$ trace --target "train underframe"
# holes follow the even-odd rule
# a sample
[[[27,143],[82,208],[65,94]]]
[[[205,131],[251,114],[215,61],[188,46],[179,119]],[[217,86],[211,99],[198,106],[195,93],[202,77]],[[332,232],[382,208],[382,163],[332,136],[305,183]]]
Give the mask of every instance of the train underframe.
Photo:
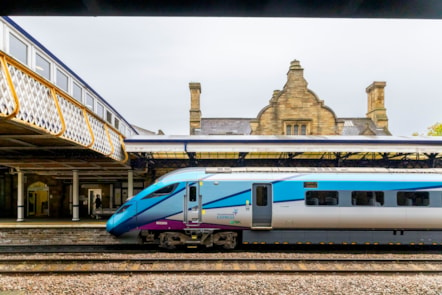
[[[139,241],[143,244],[158,244],[160,248],[170,249],[174,249],[178,246],[186,246],[189,248],[200,246],[210,247],[217,246],[221,246],[225,249],[234,249],[237,245],[237,241],[238,233],[234,231],[220,231],[216,229],[200,229],[188,228],[181,231],[141,231],[139,235]]]
[[[210,247],[215,246],[220,246],[226,249],[234,249],[238,243],[245,244],[346,244],[399,245],[442,245],[442,229],[423,230],[409,229],[336,229],[326,230],[312,229],[290,230],[253,230],[231,231],[221,231],[217,229],[200,229],[189,228],[182,231],[141,231],[138,238],[140,243],[147,244],[157,244],[161,247],[167,249],[173,249],[179,246],[186,246],[189,248],[200,246]]]

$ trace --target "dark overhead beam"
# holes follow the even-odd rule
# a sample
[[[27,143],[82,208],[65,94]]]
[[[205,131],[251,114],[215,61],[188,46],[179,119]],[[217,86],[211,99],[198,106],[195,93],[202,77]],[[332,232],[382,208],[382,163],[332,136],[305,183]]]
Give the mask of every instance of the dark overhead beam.
[[[435,0],[344,0],[295,0],[289,1],[271,0],[144,0],[57,0],[3,0],[0,9],[1,15],[47,15],[92,16],[201,16],[244,17],[307,17],[330,18],[404,18],[427,19],[440,19],[442,14],[442,2]]]

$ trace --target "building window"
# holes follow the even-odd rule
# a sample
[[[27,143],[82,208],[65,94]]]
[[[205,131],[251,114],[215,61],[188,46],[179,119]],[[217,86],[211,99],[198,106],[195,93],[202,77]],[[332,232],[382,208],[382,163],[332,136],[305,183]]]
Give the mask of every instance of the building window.
[[[352,195],[352,205],[355,206],[383,206],[384,204],[384,192],[378,191],[353,191],[351,197]]]
[[[307,133],[307,126],[305,125],[301,125],[301,130],[300,135],[306,135]]]
[[[339,203],[338,192],[336,191],[307,191],[306,194],[306,205],[315,206],[337,206]]]
[[[117,117],[116,119],[115,117],[114,122],[114,126],[118,131],[119,127],[119,123],[120,123]]]
[[[12,34],[10,34],[9,43],[9,51],[11,55],[21,62],[25,64],[29,63],[28,62],[28,47],[27,45]]]
[[[292,129],[292,125],[286,125],[286,135],[291,135],[292,134],[291,129]]]
[[[74,83],[73,84],[73,96],[77,101],[82,102],[82,89],[78,84]]]
[[[57,68],[56,77],[56,84],[58,87],[66,92],[68,92],[68,76],[63,73],[63,72],[58,69]]]
[[[285,135],[307,135],[308,133],[309,127],[309,123],[304,121],[290,121],[284,123],[285,127]]]
[[[427,192],[398,192],[397,195],[397,205],[400,206],[429,206],[429,193]]]
[[[48,61],[37,53],[36,56],[36,72],[48,80],[50,80],[50,62]]]

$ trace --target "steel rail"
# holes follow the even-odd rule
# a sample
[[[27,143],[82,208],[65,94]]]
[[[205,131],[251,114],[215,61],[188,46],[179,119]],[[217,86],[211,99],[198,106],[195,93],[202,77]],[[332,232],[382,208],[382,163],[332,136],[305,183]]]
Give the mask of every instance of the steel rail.
[[[250,273],[284,274],[311,273],[348,274],[374,273],[379,274],[391,274],[442,273],[442,259],[361,259],[348,258],[342,259],[329,258],[317,259],[279,258],[275,259],[263,258],[254,259],[248,258],[203,258],[199,259],[183,258],[174,259],[164,258],[72,258],[25,259],[13,258],[11,259],[0,259],[0,274],[58,274],[121,273],[152,273],[209,274],[233,273],[252,274]]]

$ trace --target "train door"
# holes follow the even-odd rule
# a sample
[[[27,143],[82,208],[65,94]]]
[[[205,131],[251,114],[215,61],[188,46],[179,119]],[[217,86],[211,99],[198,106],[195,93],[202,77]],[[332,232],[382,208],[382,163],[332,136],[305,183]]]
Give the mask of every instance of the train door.
[[[186,188],[186,193],[184,196],[183,218],[184,222],[187,226],[198,225],[201,223],[202,215],[202,197],[200,191],[199,182],[194,182],[190,183],[187,183]]]
[[[272,184],[253,184],[252,191],[252,227],[272,227],[272,202],[273,204],[272,195]]]

